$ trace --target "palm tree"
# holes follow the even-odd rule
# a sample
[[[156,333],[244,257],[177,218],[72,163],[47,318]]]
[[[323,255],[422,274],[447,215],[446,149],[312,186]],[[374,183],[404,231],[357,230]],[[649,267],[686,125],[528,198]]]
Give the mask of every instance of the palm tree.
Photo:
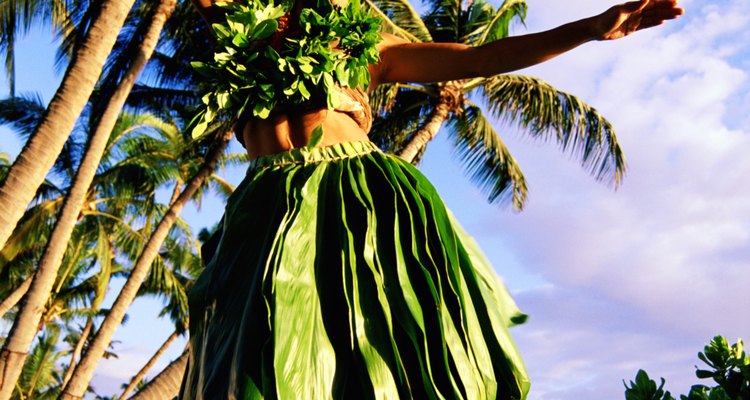
[[[128,385],[125,388],[119,398],[123,399],[127,399],[127,397],[142,381],[146,374],[150,369],[166,351],[171,344],[177,339],[178,335],[177,331],[173,331],[170,335],[154,354],[132,379]]]
[[[481,106],[499,120],[519,123],[535,139],[556,141],[561,148],[579,158],[583,166],[599,180],[611,178],[617,185],[624,171],[625,163],[612,127],[597,111],[572,95],[561,92],[539,79],[517,75],[499,75],[487,78],[479,78],[433,84],[397,84],[380,86],[371,100],[377,116],[370,137],[387,151],[395,152],[408,161],[418,161],[427,143],[446,125],[457,152],[471,176],[488,194],[490,202],[511,200],[517,209],[522,209],[528,190],[520,168],[485,115]],[[406,0],[371,0],[380,8],[374,10],[386,19],[385,29],[410,41],[437,42],[456,42],[476,46],[508,36],[511,21],[524,21],[527,5],[523,0],[505,0],[497,10],[483,0],[468,1],[429,0],[427,13],[421,18]]]
[[[15,45],[17,37],[28,32],[34,23],[40,23],[51,26],[53,30],[64,35],[72,28],[69,9],[69,2],[59,0],[42,2],[36,1],[24,0],[22,1],[6,1],[0,2],[0,52],[4,52],[5,69],[9,83],[11,96],[15,96]]]
[[[136,296],[143,280],[148,274],[151,265],[158,255],[160,248],[185,205],[191,200],[215,169],[233,134],[230,130],[213,138],[214,144],[210,146],[204,161],[198,170],[190,179],[154,230],[132,270],[129,277],[118,296],[83,358],[77,367],[65,391],[61,397],[62,400],[71,399],[82,396],[92,377],[95,369],[104,351],[109,344],[116,329],[121,323],[126,311]]]
[[[131,380],[119,398],[124,399],[130,394],[143,379],[145,375],[167,348],[178,336],[186,333],[189,323],[187,293],[204,268],[202,256],[186,246],[176,246],[168,244],[162,252],[161,259],[171,264],[173,268],[164,268],[163,263],[156,262],[152,268],[147,279],[141,289],[141,294],[150,294],[165,298],[168,302],[161,312],[160,316],[168,315],[175,326],[175,330],[144,366]],[[203,229],[198,236],[199,243],[204,243],[212,236],[207,229]]]
[[[49,236],[55,215],[60,208],[63,191],[51,182],[47,180],[35,198],[36,204],[28,209],[4,247],[0,251],[0,300],[0,316],[3,316],[18,303],[28,290],[32,281],[34,268],[44,248],[44,243]]]
[[[70,274],[73,265],[99,266],[99,272],[82,281],[79,286],[88,287],[91,294],[88,303],[89,315],[83,315],[87,320],[72,354],[70,364],[75,365],[76,358],[80,355],[93,323],[93,317],[102,301],[111,276],[124,273],[125,268],[116,263],[113,254],[117,252],[131,262],[136,259],[153,228],[153,220],[166,213],[166,207],[154,203],[154,190],[165,182],[186,179],[182,156],[196,153],[185,141],[178,129],[148,115],[136,116],[125,114],[119,120],[106,148],[105,155],[84,202],[74,236],[88,238],[91,262],[70,263],[67,256],[58,276],[50,305],[54,304],[64,281],[60,276],[77,276],[74,281],[81,281],[80,274]],[[0,272],[18,275],[17,281],[30,274],[43,248],[41,244],[49,234],[48,226],[59,208],[67,188],[45,191],[46,197],[29,210],[11,239],[0,253],[9,263],[0,263]],[[18,98],[1,102],[0,119],[20,130],[32,126],[40,106],[37,99]],[[13,265],[24,254],[12,249],[24,249],[28,253],[35,248],[38,255],[27,260],[28,268],[21,270]],[[59,181],[69,182],[76,167],[60,164],[61,174],[68,174],[67,178],[55,178]],[[178,219],[175,239],[186,236],[186,225]],[[178,254],[177,246],[171,245],[169,254]],[[69,246],[68,252],[77,247],[75,239]],[[64,309],[47,305],[46,309]],[[140,230],[133,230],[133,226],[141,226]],[[49,319],[54,319],[55,313],[50,313]],[[66,158],[79,159],[74,155]]]
[[[61,378],[56,369],[56,363],[63,353],[57,351],[56,346],[60,332],[59,328],[54,328],[47,331],[37,339],[37,343],[32,350],[27,362],[23,366],[23,370],[20,378],[14,390],[13,397],[19,399],[53,399],[59,394]]]
[[[115,42],[119,30],[135,0],[103,0],[100,4],[99,12],[89,27],[82,44],[71,61],[60,86],[46,110],[43,119],[17,158],[0,187],[0,248],[4,245],[14,228],[61,151],[71,131],[78,116],[84,108],[101,72],[105,61]],[[20,345],[24,350],[5,353],[0,358],[0,370],[2,374],[0,382],[0,400],[9,399],[15,379],[5,374],[9,372],[16,376],[17,368],[6,368],[6,365],[16,365],[18,357],[23,357],[29,346]]]
[[[130,400],[151,400],[170,399],[175,398],[178,394],[184,373],[188,362],[189,354],[187,348],[178,358],[174,360],[162,371],[135,394]]]
[[[0,361],[14,354],[15,363],[22,363],[34,336],[34,327],[38,324],[42,309],[48,298],[58,272],[62,258],[90,187],[102,157],[108,145],[110,135],[128,95],[138,76],[153,52],[165,22],[175,8],[176,0],[161,0],[148,22],[148,27],[143,39],[138,47],[137,55],[109,100],[101,115],[96,116],[96,127],[89,139],[87,149],[80,164],[72,186],[68,192],[62,209],[21,309],[0,354]],[[16,376],[12,369],[6,374],[2,385],[11,384],[21,371],[16,367]]]
[[[182,163],[189,168],[182,168],[184,179],[179,179],[174,188],[172,201],[168,211],[153,232],[143,252],[133,268],[132,272],[86,355],[77,368],[74,376],[69,384],[67,392],[74,396],[80,395],[92,376],[102,348],[109,342],[125,311],[139,291],[140,282],[149,274],[149,266],[156,257],[173,220],[179,214],[186,203],[192,199],[199,199],[205,188],[209,186],[229,193],[232,187],[212,173],[217,164],[236,163],[246,157],[236,155],[221,157],[232,135],[227,126],[218,125],[212,128],[213,133],[197,148],[193,148],[191,155],[194,160],[198,157],[205,160],[200,164]],[[147,109],[176,124],[183,126],[190,120],[196,105],[200,103],[196,88],[200,80],[188,63],[192,59],[210,56],[211,51],[210,36],[188,2],[180,2],[172,18],[167,23],[163,45],[156,50],[149,66],[151,74],[155,79],[138,84],[131,93],[128,104],[136,109]],[[179,131],[186,132],[186,128]]]

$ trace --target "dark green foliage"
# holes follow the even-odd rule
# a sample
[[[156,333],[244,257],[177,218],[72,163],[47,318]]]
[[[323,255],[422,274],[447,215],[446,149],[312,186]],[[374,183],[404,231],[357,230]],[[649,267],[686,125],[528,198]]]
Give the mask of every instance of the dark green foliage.
[[[581,165],[598,180],[611,180],[616,187],[622,178],[626,167],[623,153],[615,135],[613,126],[595,109],[574,96],[557,90],[549,84],[537,78],[511,74],[506,74],[487,79],[482,88],[488,112],[502,121],[516,123],[523,127],[534,140],[557,142],[562,151],[569,153],[580,160]]]
[[[675,400],[668,391],[664,391],[665,380],[662,378],[659,386],[657,387],[656,382],[650,379],[647,373],[643,370],[639,370],[634,381],[630,381],[630,387],[626,385],[626,390],[625,394],[626,400]]]
[[[449,124],[451,136],[456,143],[455,150],[473,180],[487,193],[490,202],[511,200],[516,208],[521,209],[525,200],[527,189],[520,166],[516,162],[491,124],[484,116],[481,109],[474,105],[468,105],[462,113],[451,120]]]
[[[699,384],[692,386],[688,395],[681,395],[679,400],[745,400],[750,399],[750,357],[746,356],[741,338],[735,345],[730,346],[725,338],[717,335],[704,349],[698,356],[710,369],[696,369],[696,376],[700,379],[713,379],[715,386],[710,386]],[[650,379],[645,371],[639,370],[634,381],[630,381],[630,386],[625,384],[626,389],[625,394],[626,400],[676,400],[669,392],[663,390],[665,380],[661,377],[661,384],[657,387],[656,382]]]
[[[224,6],[228,11],[226,21],[212,25],[220,49],[211,62],[193,62],[194,68],[211,82],[212,86],[203,98],[205,106],[198,115],[198,122],[193,131],[194,137],[202,135],[214,120],[240,120],[246,113],[265,120],[276,107],[293,107],[312,102],[334,109],[340,101],[334,85],[366,88],[369,83],[368,65],[378,62],[378,53],[375,46],[381,39],[378,33],[379,20],[360,10],[360,0],[351,0],[344,9],[335,8],[329,1],[319,1],[316,7],[303,9],[299,15],[299,21],[291,21],[290,5],[254,0],[245,5],[234,3]],[[279,41],[274,37],[284,17],[290,25],[299,23],[299,34],[282,35]],[[329,43],[338,41],[338,46],[332,47]]]
[[[43,334],[37,338],[37,342],[24,364],[22,372],[14,391],[14,398],[27,399],[54,399],[59,395],[62,378],[58,370],[56,370],[56,363],[63,354],[56,349],[56,344],[58,340],[60,332],[58,328],[53,328],[48,330]]]

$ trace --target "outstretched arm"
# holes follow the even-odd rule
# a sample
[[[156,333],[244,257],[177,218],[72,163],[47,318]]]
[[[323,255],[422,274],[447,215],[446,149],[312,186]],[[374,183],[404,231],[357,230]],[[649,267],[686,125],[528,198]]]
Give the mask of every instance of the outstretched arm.
[[[677,6],[677,0],[640,0],[617,5],[599,15],[563,25],[554,29],[538,33],[506,38],[477,47],[451,43],[411,43],[387,34],[380,50],[381,62],[375,67],[377,83],[398,82],[435,82],[495,75],[520,69],[540,63],[570,50],[588,41],[618,39],[639,30],[656,26],[681,15],[684,11]]]

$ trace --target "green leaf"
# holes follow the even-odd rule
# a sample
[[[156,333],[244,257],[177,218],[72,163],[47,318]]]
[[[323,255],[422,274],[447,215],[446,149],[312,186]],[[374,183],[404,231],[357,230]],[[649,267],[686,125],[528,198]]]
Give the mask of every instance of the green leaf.
[[[352,16],[359,15],[361,10],[360,9],[361,7],[360,0],[349,0],[348,4],[347,5],[347,11],[349,11],[350,12]]]
[[[248,38],[244,33],[240,32],[233,37],[232,42],[235,46],[242,48],[247,47],[250,42],[249,42]]]
[[[330,109],[336,109],[340,104],[340,96],[338,92],[329,92],[327,98],[327,107]]]
[[[318,146],[322,143],[324,134],[322,125],[318,125],[311,133],[310,138],[306,147],[310,149],[314,148]]]
[[[300,63],[299,65],[299,69],[304,73],[309,74],[313,72],[313,69],[312,65],[304,63]]]
[[[229,61],[233,59],[232,55],[226,52],[220,52],[214,54],[214,60],[217,62],[222,63],[222,64]]]
[[[227,26],[220,24],[212,24],[212,28],[214,32],[218,39],[223,39],[231,36],[231,34]]]
[[[701,379],[711,378],[714,377],[715,373],[711,371],[706,370],[702,370],[698,369],[697,371],[696,369],[696,376]]]
[[[278,28],[278,24],[276,20],[264,20],[257,25],[251,37],[251,40],[264,40],[270,37]]]
[[[362,74],[361,70],[354,68],[356,69],[350,69],[349,76],[349,86],[355,88],[360,86],[361,78],[361,74]]]
[[[198,124],[197,124],[193,130],[192,129],[191,135],[193,139],[196,139],[200,137],[206,132],[208,125],[208,123],[204,120],[203,120]]]
[[[263,92],[265,94],[270,97],[273,97],[274,93],[274,86],[271,84],[261,84],[259,86]]]
[[[297,88],[300,93],[304,99],[308,100],[311,96],[310,92],[308,90],[303,81],[299,81],[298,87]]]
[[[228,108],[232,105],[231,98],[229,92],[222,92],[218,94],[217,95],[217,103],[220,108],[224,109]]]
[[[201,75],[205,77],[211,78],[215,76],[215,71],[213,67],[206,63],[194,61],[190,63],[193,68],[194,69]]]
[[[259,118],[264,119],[268,118],[269,115],[272,110],[266,104],[259,102],[254,107],[253,111],[253,115],[257,116]]]
[[[344,86],[349,86],[349,73],[344,62],[340,62],[338,63],[337,63],[335,68],[336,78],[341,85]]]

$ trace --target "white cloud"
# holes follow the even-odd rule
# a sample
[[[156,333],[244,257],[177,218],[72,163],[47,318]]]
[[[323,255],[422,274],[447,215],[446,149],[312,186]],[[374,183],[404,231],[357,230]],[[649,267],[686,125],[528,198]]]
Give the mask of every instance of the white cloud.
[[[622,188],[616,193],[592,182],[578,167],[549,146],[530,145],[517,137],[506,140],[525,170],[531,189],[529,205],[522,214],[499,213],[491,207],[474,217],[460,217],[481,242],[502,241],[514,254],[495,262],[498,270],[515,287],[502,262],[507,259],[527,270],[521,273],[538,276],[537,287],[524,287],[518,297],[519,305],[532,316],[527,325],[514,331],[533,378],[530,400],[623,398],[621,379],[632,379],[637,368],[644,368],[654,376],[664,376],[671,391],[685,393],[696,380],[692,372],[696,353],[715,334],[724,334],[731,340],[750,337],[750,320],[741,317],[750,307],[750,197],[750,120],[746,112],[750,103],[748,69],[750,2],[743,0],[723,0],[714,2],[682,1],[688,13],[680,22],[615,42],[589,44],[552,62],[523,72],[542,77],[561,89],[580,95],[614,122],[631,167]],[[548,27],[601,10],[601,1],[577,0],[564,2],[530,1],[530,28]]]

